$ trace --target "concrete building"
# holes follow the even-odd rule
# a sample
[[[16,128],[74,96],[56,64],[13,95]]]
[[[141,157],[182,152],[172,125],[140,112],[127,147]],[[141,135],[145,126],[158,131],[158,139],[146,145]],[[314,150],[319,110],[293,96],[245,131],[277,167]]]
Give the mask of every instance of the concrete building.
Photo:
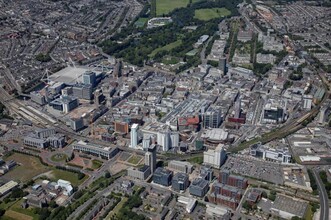
[[[133,178],[139,179],[141,180],[145,180],[150,176],[151,172],[151,170],[149,166],[145,165],[145,166],[138,168],[131,167],[127,169],[127,175]]]
[[[220,125],[223,119],[222,120],[222,115],[220,110],[218,109],[213,108],[209,108],[207,111],[202,114],[203,122],[203,127],[206,128],[218,128]]]
[[[42,149],[44,149],[48,147],[49,146],[49,142],[45,139],[41,139],[37,137],[36,137],[26,136],[28,137],[24,137],[23,142],[26,145],[39,148]]]
[[[157,134],[157,141],[158,145],[162,146],[162,151],[169,151],[169,149],[180,146],[179,145],[179,133],[175,131],[165,130],[167,131],[159,131]]]
[[[191,195],[199,197],[204,197],[208,191],[209,187],[209,182],[201,178],[198,178],[193,180],[189,188],[189,191]]]
[[[219,60],[219,67],[218,67],[223,73],[224,76],[227,72],[226,62],[227,63],[226,57],[222,56]]]
[[[38,92],[34,91],[30,93],[31,100],[36,103],[40,105],[44,105],[48,103],[47,102],[45,96],[42,95]]]
[[[209,165],[216,168],[220,168],[224,163],[226,159],[226,154],[225,150],[224,150],[222,145],[220,145],[214,150],[209,150],[206,152],[204,152],[204,164]]]
[[[80,118],[71,118],[68,120],[68,124],[66,125],[69,125],[71,128],[72,129],[75,131],[77,131],[81,130],[84,126],[84,121],[82,117],[78,117]]]
[[[115,132],[118,132],[126,134],[129,133],[129,124],[126,122],[114,122]]]
[[[56,132],[54,128],[48,128],[46,129],[38,129],[36,132],[37,137],[40,138],[47,138],[56,134]]]
[[[130,142],[130,146],[128,147],[133,148],[137,148],[138,142],[138,131],[139,125],[137,124],[133,124],[131,127],[130,138],[131,136]]]
[[[280,102],[272,99],[269,99],[267,103],[265,105],[263,109],[263,113],[262,122],[265,123],[275,123],[275,124],[284,122],[285,121],[286,103],[284,105]]]
[[[153,174],[156,168],[157,159],[156,154],[156,147],[157,146],[153,145],[148,148],[148,152],[146,152],[145,157],[145,165],[149,166],[151,169],[151,173]]]
[[[172,181],[172,186],[173,190],[178,191],[184,191],[188,188],[189,184],[189,178],[188,174],[184,173],[176,173],[173,178]]]
[[[79,84],[75,84],[72,88],[73,96],[74,96],[80,99],[91,100],[92,98],[92,87],[91,85]]]
[[[88,71],[84,73],[83,72],[82,79],[83,84],[88,85],[92,85],[90,86],[94,87],[96,83],[96,74],[97,73]]]
[[[163,168],[159,167],[155,170],[153,177],[153,182],[157,184],[159,184],[165,186],[170,186],[171,184],[172,176],[172,172]]]
[[[178,200],[178,202],[183,204],[187,206],[186,207],[185,209],[187,213],[192,213],[195,207],[196,207],[197,201],[196,199],[192,198],[185,197],[183,196],[179,196],[177,200]]]
[[[182,172],[185,173],[190,174],[192,171],[193,166],[188,162],[183,161],[179,161],[171,160],[168,164],[168,168],[174,171]]]
[[[73,144],[73,150],[75,150],[101,157],[106,159],[110,159],[115,156],[118,152],[118,148],[104,147],[94,146],[82,141],[78,141],[80,142]]]
[[[303,98],[303,108],[309,110],[312,108],[313,98],[313,96],[311,95],[304,95]]]
[[[207,204],[206,214],[211,217],[215,219],[230,220],[231,218],[231,211],[224,207],[220,206],[213,205],[211,204]]]
[[[53,109],[66,113],[68,113],[79,106],[79,102],[77,98],[73,96],[61,96],[60,98],[56,99],[51,102],[50,101],[50,106],[54,108]]]

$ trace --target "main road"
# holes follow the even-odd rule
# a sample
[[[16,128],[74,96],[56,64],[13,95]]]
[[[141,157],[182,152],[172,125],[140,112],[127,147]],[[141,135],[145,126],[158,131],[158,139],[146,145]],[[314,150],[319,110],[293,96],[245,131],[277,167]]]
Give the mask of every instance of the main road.
[[[320,213],[320,220],[325,220],[329,219],[329,206],[328,195],[325,188],[324,184],[321,179],[319,175],[316,171],[317,170],[312,169],[312,171],[315,177],[318,188],[319,193],[320,205],[321,212]]]

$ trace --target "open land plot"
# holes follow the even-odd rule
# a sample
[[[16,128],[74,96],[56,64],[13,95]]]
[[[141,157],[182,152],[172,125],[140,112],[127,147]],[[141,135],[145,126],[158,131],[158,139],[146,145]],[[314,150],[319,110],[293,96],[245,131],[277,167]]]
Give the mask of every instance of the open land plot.
[[[153,57],[159,52],[162,51],[169,51],[181,45],[182,43],[182,41],[180,40],[176,40],[178,41],[173,42],[162,47],[156,48],[154,51],[153,49],[152,53],[148,56]]]
[[[18,166],[15,167],[15,168],[4,175],[6,178],[18,181],[25,182],[29,181],[30,180],[34,177],[50,170],[51,170],[51,167],[48,167],[42,164],[38,158],[31,156],[22,154],[14,153],[14,154],[6,158],[6,162],[7,161],[13,160],[17,162]]]
[[[175,9],[178,8],[185,7],[189,4],[189,0],[155,0],[156,4],[156,15],[159,16],[165,15],[169,13]]]
[[[211,8],[209,9],[201,9],[195,10],[195,14],[194,18],[204,21],[207,21],[212,19],[219,18],[231,15],[231,13],[228,9],[224,8]]]
[[[103,164],[103,162],[98,160],[94,160],[96,159],[92,160],[92,167],[90,168],[95,169],[96,169],[100,168]]]
[[[7,215],[15,219],[25,219],[38,220],[39,218],[39,216],[33,212],[33,211],[30,207],[26,209],[23,209],[21,206],[22,200],[23,199],[19,200],[12,206],[10,208],[6,213],[5,215]]]

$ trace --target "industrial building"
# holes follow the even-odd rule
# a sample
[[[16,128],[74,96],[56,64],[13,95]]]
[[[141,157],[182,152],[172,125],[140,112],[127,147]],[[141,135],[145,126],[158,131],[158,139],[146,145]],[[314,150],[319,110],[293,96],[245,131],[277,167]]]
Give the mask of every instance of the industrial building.
[[[102,147],[91,145],[83,141],[76,142],[78,143],[73,144],[73,150],[75,150],[101,157],[106,159],[110,159],[115,156],[118,152],[118,148],[104,147]]]
[[[158,167],[155,171],[153,177],[153,181],[154,183],[159,184],[165,186],[170,186],[171,184],[172,179],[172,175],[173,175],[171,171],[165,169],[160,167]]]
[[[191,195],[199,197],[204,197],[208,191],[209,187],[209,182],[201,178],[198,178],[193,180],[189,188],[189,191]]]
[[[176,173],[173,178],[172,181],[172,189],[176,191],[184,191],[188,188],[189,184],[189,178],[188,174],[184,173]]]
[[[218,145],[215,150],[211,150],[209,149],[208,151],[204,152],[204,156],[203,158],[204,164],[209,165],[216,168],[220,168],[224,163],[226,159],[226,153],[223,147],[223,145]]]
[[[0,187],[0,196],[3,196],[10,192],[11,190],[15,188],[19,185],[18,183],[13,181],[10,181],[5,184],[1,186]]]
[[[179,161],[171,160],[168,164],[168,168],[174,171],[190,174],[192,172],[193,166],[188,162],[183,161]]]

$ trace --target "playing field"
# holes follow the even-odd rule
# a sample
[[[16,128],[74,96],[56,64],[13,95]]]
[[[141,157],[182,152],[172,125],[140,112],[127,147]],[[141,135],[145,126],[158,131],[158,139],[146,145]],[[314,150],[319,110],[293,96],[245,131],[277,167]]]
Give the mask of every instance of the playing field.
[[[170,12],[177,8],[185,7],[189,4],[189,0],[155,0],[156,2],[156,15],[159,16],[166,15]]]
[[[224,8],[212,8],[210,9],[201,9],[195,10],[195,14],[194,18],[201,20],[206,21],[217,18],[219,18],[230,15],[231,13],[228,9]]]
[[[5,174],[6,178],[18,181],[25,182],[26,182],[32,179],[33,177],[48,171],[52,169],[51,168],[43,165],[39,160],[39,159],[35,157],[22,154],[15,153],[7,158],[6,157],[6,161],[12,160],[16,161],[18,165],[7,173]]]

